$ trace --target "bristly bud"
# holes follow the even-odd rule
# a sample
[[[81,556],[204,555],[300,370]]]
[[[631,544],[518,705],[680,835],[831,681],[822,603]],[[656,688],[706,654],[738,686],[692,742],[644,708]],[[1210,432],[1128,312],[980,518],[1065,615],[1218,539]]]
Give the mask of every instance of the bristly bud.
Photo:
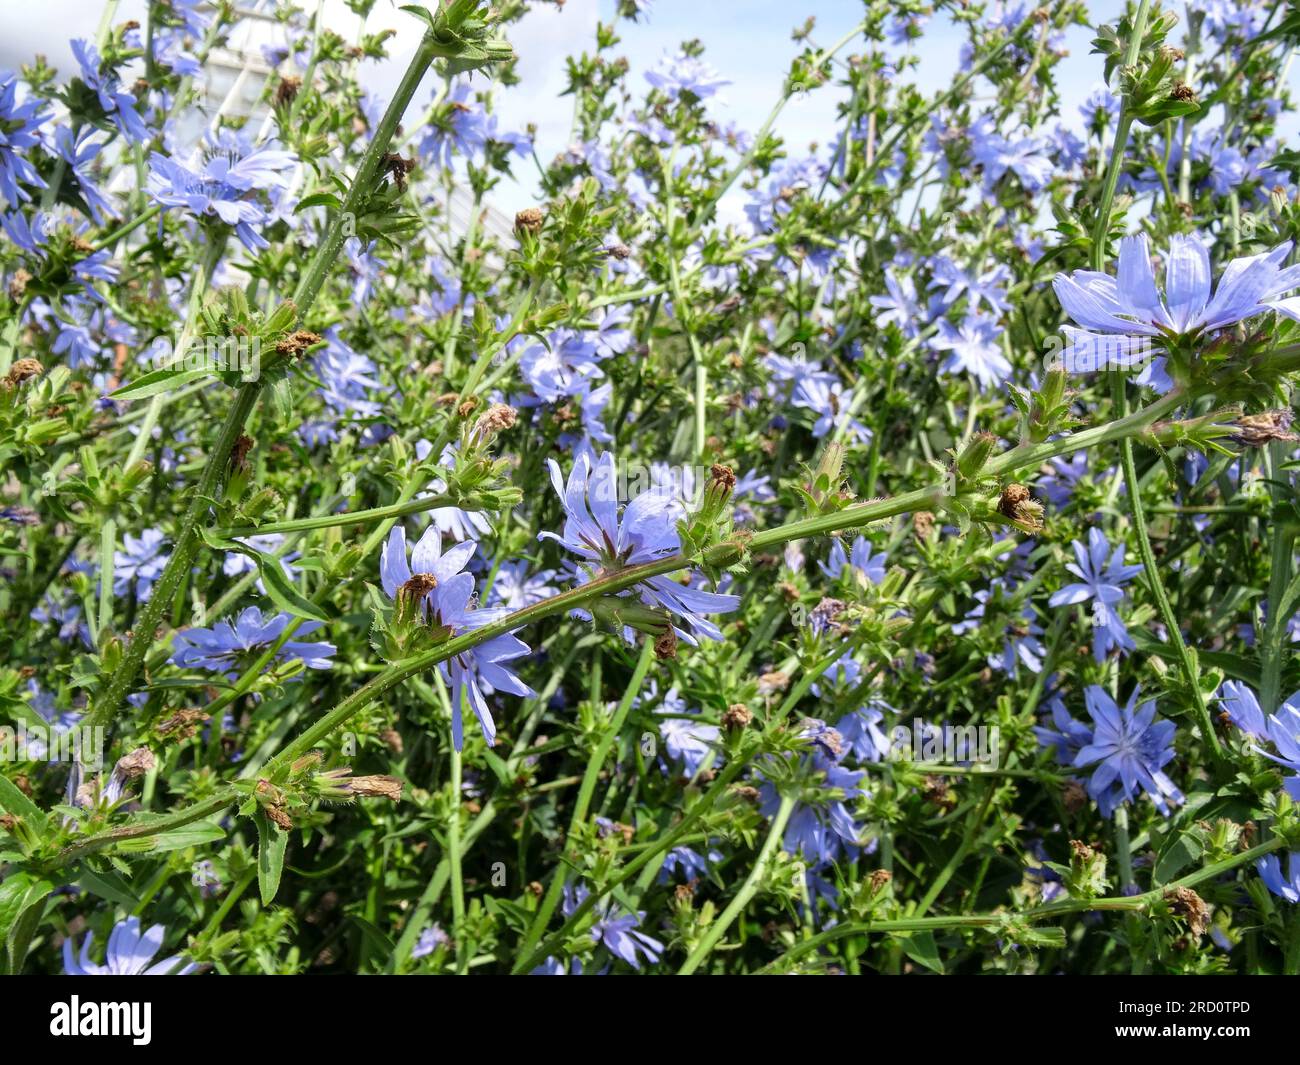
[[[135,493],[153,473],[154,467],[152,463],[146,460],[139,460],[125,471],[122,481],[122,497],[127,497]]]
[[[716,522],[721,517],[723,510],[734,491],[736,480],[734,472],[730,467],[722,464],[712,464],[710,476],[705,485],[699,517],[701,521],[711,524]]]
[[[1238,417],[1233,424],[1238,431],[1231,437],[1234,442],[1250,447],[1261,447],[1271,442],[1292,442],[1300,438],[1289,430],[1294,417],[1290,410],[1278,409]]]
[[[997,436],[988,432],[976,432],[970,439],[962,450],[958,453],[955,464],[955,468],[959,478],[966,480],[977,478],[987,463],[998,440]]]
[[[844,461],[848,450],[843,444],[832,442],[826,445],[821,454],[814,472],[814,481],[820,481],[823,476],[827,478],[833,486],[841,480]]]
[[[266,513],[279,506],[281,499],[278,493],[270,487],[263,487],[256,491],[241,507],[242,513],[253,522],[258,522]]]
[[[657,638],[672,628],[671,619],[665,611],[645,605],[634,599],[616,596],[604,596],[591,603],[588,607],[597,623],[608,631],[621,632],[626,626]]]
[[[1059,366],[1048,369],[1043,375],[1041,385],[1033,394],[1027,409],[1028,437],[1035,442],[1041,442],[1062,428],[1069,419],[1069,401],[1072,394],[1067,390],[1068,378],[1066,371]]]
[[[829,504],[844,505],[839,495],[842,484],[843,465],[847,454],[847,449],[842,443],[828,442],[820,454],[809,483],[800,489],[800,494],[815,512],[819,512]]]
[[[1071,856],[1070,869],[1065,879],[1066,886],[1071,896],[1086,899],[1104,896],[1108,882],[1106,877],[1107,859],[1105,853],[1079,840],[1070,840]]]

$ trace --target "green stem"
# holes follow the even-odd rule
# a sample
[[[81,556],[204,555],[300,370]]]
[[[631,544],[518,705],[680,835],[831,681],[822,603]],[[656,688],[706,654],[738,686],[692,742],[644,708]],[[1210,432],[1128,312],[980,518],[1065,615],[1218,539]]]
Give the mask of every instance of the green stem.
[[[170,603],[183,577],[187,575],[200,544],[199,527],[214,499],[220,498],[230,454],[257,402],[262,385],[261,379],[244,384],[239,390],[205,466],[188,507],[169,561],[134,631],[120,665],[88,716],[86,725],[108,727],[120,709],[144,661],[166,606]],[[436,53],[437,42],[430,32],[425,34],[365,153],[342,206],[293,296],[300,322],[314,302],[342,246],[346,231],[372,184],[404,111]],[[147,440],[150,428],[147,417],[139,439]]]
[[[328,514],[251,526],[232,527],[215,531],[218,537],[226,539],[273,533],[287,533],[341,526],[368,525],[375,522],[444,507],[464,505],[464,501],[445,495],[432,495],[379,507],[357,511]]]
[[[1133,120],[1128,94],[1122,98],[1115,139],[1111,152],[1092,240],[1093,270],[1102,271],[1104,266],[1111,214],[1119,176],[1122,168],[1130,130]],[[1140,0],[1134,20],[1124,59],[1124,67],[1132,67],[1137,61],[1145,31],[1151,0]]]
[[[654,657],[654,641],[646,637],[632,676],[604,734],[589,757],[570,820],[565,846],[567,852],[579,827],[585,822],[600,774],[644,681]],[[519,949],[519,954],[527,956],[542,936],[567,884],[567,866],[559,864],[544,898]]]
[[[1274,519],[1270,529],[1270,570],[1268,592],[1268,615],[1262,627],[1260,704],[1265,716],[1275,713],[1281,700],[1282,649],[1288,620],[1284,612],[1290,608],[1283,602],[1290,584],[1296,533],[1294,527],[1281,520]],[[1275,509],[1286,505],[1289,494],[1288,473],[1284,467],[1287,460],[1286,449],[1282,443],[1274,442],[1269,445],[1270,492]]]
[[[773,853],[780,842],[796,802],[796,796],[788,795],[783,797],[752,870],[741,888],[718,919],[710,925],[706,933],[679,971],[678,975],[692,975],[708,957],[731,925],[743,911],[757,892],[767,871]]]
[[[1184,640],[1178,620],[1164,586],[1149,538],[1141,495],[1141,486],[1136,470],[1132,439],[1126,437],[1120,440],[1121,463],[1144,576],[1190,692],[1199,730],[1216,761],[1223,761],[1224,753],[1214,728],[1200,683],[1199,672]],[[1117,410],[1122,416],[1126,410],[1125,380],[1122,372],[1115,371],[1112,379]]]
[[[553,615],[564,613],[597,597],[620,593],[651,577],[670,574],[692,566],[697,560],[678,554],[667,559],[616,571],[511,613],[495,623],[457,637],[425,653],[393,664],[348,696],[311,725],[267,764],[268,772],[306,753],[359,711],[407,679],[482,643]],[[991,476],[1039,465],[1048,458],[1145,431],[1151,423],[1186,399],[1176,388],[1162,399],[1124,419],[1040,444],[1014,448],[985,467]],[[751,550],[867,524],[916,509],[924,509],[944,498],[941,485],[896,497],[870,501],[830,514],[797,521],[756,535],[747,543]],[[101,849],[121,840],[156,834],[157,828],[131,826],[85,838],[75,845],[77,853]],[[726,543],[705,552],[705,561],[722,564],[734,556],[736,548]],[[235,792],[228,788],[220,808],[234,800]]]

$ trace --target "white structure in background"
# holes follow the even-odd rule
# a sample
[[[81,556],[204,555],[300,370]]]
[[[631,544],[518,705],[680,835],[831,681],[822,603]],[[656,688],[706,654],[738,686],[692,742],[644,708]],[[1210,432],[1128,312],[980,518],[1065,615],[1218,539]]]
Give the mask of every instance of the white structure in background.
[[[208,129],[215,129],[223,115],[246,117],[248,129],[257,130],[256,139],[263,139],[270,131],[272,116],[264,101],[266,84],[277,72],[267,60],[264,49],[287,44],[284,26],[276,16],[274,0],[250,0],[236,9],[240,19],[222,47],[212,49],[205,65],[205,84],[193,132],[196,140],[204,130],[198,119],[205,119]],[[453,186],[448,202],[444,205],[453,237],[459,238],[468,232],[474,212],[473,192],[463,184]],[[512,240],[513,224],[511,219],[490,204],[481,204],[479,225],[486,234],[499,240]]]

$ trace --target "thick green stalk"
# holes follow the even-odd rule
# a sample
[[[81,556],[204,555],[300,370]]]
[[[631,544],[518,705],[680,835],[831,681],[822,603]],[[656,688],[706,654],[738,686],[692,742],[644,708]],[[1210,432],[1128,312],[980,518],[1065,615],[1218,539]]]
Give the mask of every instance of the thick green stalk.
[[[1190,690],[1199,731],[1215,759],[1220,761],[1225,755],[1214,728],[1200,683],[1199,673],[1184,640],[1178,620],[1164,586],[1149,538],[1141,495],[1141,486],[1136,470],[1132,440],[1126,437],[1120,441],[1121,463],[1146,582],[1155,602],[1186,683]],[[1126,406],[1125,379],[1118,371],[1113,379],[1118,412],[1123,414]]]
[[[1191,692],[1199,730],[1216,760],[1223,757],[1222,748],[1214,731],[1199,683],[1199,675],[1182,635],[1179,623],[1162,582],[1149,539],[1141,497],[1141,486],[1136,471],[1132,440],[1126,437],[1120,440],[1121,463],[1145,578],[1173,647],[1185,680]],[[1126,93],[1121,102],[1120,113],[1092,241],[1092,263],[1094,271],[1103,272],[1106,260],[1111,212],[1119,175],[1122,169],[1133,117]],[[1140,0],[1126,49],[1124,67],[1132,67],[1138,59],[1147,22],[1150,0]],[[1126,379],[1122,370],[1112,371],[1112,385],[1116,411],[1122,420],[1127,415]]]
[[[168,563],[135,628],[120,665],[87,718],[87,726],[109,726],[124,703],[144,661],[165,610],[190,567],[200,545],[199,529],[213,500],[220,498],[230,454],[258,400],[262,384],[261,379],[241,385],[190,501]],[[293,296],[300,322],[314,302],[342,246],[347,231],[352,228],[359,207],[369,192],[403,113],[438,49],[432,33],[425,34],[365,153],[342,206]]]
[[[516,611],[497,622],[455,638],[425,653],[392,664],[317,720],[268,763],[267,773],[306,753],[363,708],[409,678],[479,644],[547,617],[568,611],[602,595],[615,595],[649,578],[691,567],[693,560],[680,554],[660,561],[620,570]],[[1045,459],[1145,431],[1153,422],[1186,399],[1176,389],[1162,399],[1124,419],[1040,444],[1014,448],[985,467],[991,476],[1041,464]],[[941,486],[851,506],[839,512],[798,521],[755,535],[748,544],[754,550],[793,540],[859,526],[931,505],[944,498]],[[81,840],[64,852],[74,855],[108,847],[121,840],[153,835],[162,830],[156,827],[127,826]],[[722,565],[735,551],[731,545],[711,549],[708,559]],[[175,817],[189,816],[181,825],[207,815],[183,811]],[[235,791],[227,788],[223,806],[235,800]]]
[[[1268,615],[1264,622],[1259,643],[1261,651],[1261,678],[1260,701],[1263,712],[1268,716],[1276,712],[1281,700],[1281,676],[1289,607],[1283,601],[1290,586],[1296,531],[1285,522],[1274,519],[1269,530],[1270,540],[1270,573],[1268,591]],[[1288,494],[1287,471],[1283,468],[1288,456],[1282,443],[1272,442],[1268,450],[1271,498],[1275,508],[1280,508],[1286,501]]]
[[[1126,148],[1133,119],[1127,94],[1122,98],[1115,139],[1105,177],[1101,201],[1098,207],[1097,218],[1093,234],[1092,251],[1093,269],[1100,272],[1104,266],[1111,213],[1119,176],[1123,166]],[[1150,0],[1140,0],[1126,49],[1124,67],[1132,67],[1138,59],[1147,21]]]

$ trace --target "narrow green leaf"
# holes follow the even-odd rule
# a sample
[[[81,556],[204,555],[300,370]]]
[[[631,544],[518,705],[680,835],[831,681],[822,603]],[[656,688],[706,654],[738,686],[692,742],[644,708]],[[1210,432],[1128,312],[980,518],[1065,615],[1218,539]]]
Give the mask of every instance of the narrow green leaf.
[[[164,368],[152,371],[113,392],[112,398],[122,400],[131,400],[149,397],[157,394],[175,390],[191,382],[211,375],[207,369],[194,369],[188,370],[169,368]]]
[[[258,848],[257,863],[259,890],[263,905],[269,906],[277,893],[283,869],[288,840],[288,834],[268,820],[264,812],[259,809],[254,816],[258,837]]]

